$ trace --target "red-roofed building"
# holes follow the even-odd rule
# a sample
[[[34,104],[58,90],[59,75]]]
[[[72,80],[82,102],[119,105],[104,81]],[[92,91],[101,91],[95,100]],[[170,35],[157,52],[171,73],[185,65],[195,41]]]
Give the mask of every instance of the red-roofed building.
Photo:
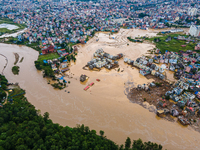
[[[50,53],[55,52],[54,46],[52,45],[51,45],[47,47],[45,46],[42,50],[42,54],[46,54]]]
[[[185,53],[181,54],[184,56],[188,56],[190,54]]]
[[[63,56],[65,56],[69,54],[70,53],[63,53]]]

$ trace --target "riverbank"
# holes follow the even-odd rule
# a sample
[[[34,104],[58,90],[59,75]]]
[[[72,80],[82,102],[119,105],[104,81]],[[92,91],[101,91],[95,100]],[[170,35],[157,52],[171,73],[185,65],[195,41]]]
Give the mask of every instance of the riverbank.
[[[99,72],[93,71],[82,70],[82,67],[90,60],[93,53],[97,48],[102,48],[107,52],[114,55],[123,52],[128,57],[134,59],[146,53],[147,50],[154,48],[154,45],[149,44],[131,43],[128,47],[127,44],[119,46],[109,46],[108,43],[104,42],[106,37],[102,34],[102,41],[96,42],[96,38],[90,39],[86,45],[79,45],[78,53],[76,63],[72,62],[70,68],[69,76],[74,78],[66,78],[66,81],[70,81],[70,85],[66,90],[54,90],[47,82],[48,79],[43,78],[41,72],[35,69],[34,62],[38,57],[38,52],[28,47],[8,44],[0,44],[1,47],[0,52],[1,53],[8,57],[9,62],[4,72],[9,81],[14,83],[18,82],[21,87],[26,90],[26,96],[31,104],[32,104],[43,113],[48,111],[50,114],[50,118],[56,123],[73,127],[77,124],[84,124],[90,126],[91,129],[100,130],[104,130],[108,138],[113,140],[118,144],[123,144],[128,135],[131,139],[136,139],[140,138],[144,141],[150,141],[162,144],[164,149],[197,149],[200,145],[200,140],[199,133],[194,131],[191,127],[184,127],[175,122],[173,123],[159,118],[153,113],[149,113],[149,111],[137,104],[131,103],[127,98],[125,94],[126,84],[129,81],[134,83],[134,85],[146,83],[153,81],[154,80],[149,80],[139,74],[138,70],[124,64],[123,60],[119,61],[120,68],[124,70],[123,72],[117,72],[117,70],[112,70],[110,71],[103,69]],[[12,52],[19,53],[19,61],[23,56],[24,58],[23,62],[18,64],[20,68],[19,76],[14,76],[11,71],[15,58]],[[82,73],[90,76],[87,82],[83,84],[80,83],[79,78]],[[87,91],[84,91],[85,86],[92,82],[96,83]],[[131,30],[122,30],[125,34]],[[101,82],[95,82],[98,77]],[[141,32],[145,35],[149,32]],[[140,31],[135,31],[137,35]],[[114,39],[113,42],[118,43]],[[134,35],[134,30],[132,32]]]

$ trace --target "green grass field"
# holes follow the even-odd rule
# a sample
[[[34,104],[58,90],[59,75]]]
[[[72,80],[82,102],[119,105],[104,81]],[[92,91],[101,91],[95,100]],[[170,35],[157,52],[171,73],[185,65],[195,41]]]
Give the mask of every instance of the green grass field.
[[[188,41],[182,40],[178,40],[173,38],[178,36],[178,34],[169,34],[171,35],[167,35],[160,37],[156,37],[150,38],[147,40],[154,41],[154,44],[155,42],[157,48],[160,49],[160,50],[163,54],[166,50],[170,51],[179,52],[180,50],[184,51],[189,50],[194,50],[194,48],[196,44],[196,43],[191,42],[187,43],[186,42]],[[170,39],[172,40],[167,42],[164,40],[166,40],[168,36],[169,36],[173,37]],[[159,42],[156,42],[153,40],[158,39],[159,39]],[[181,45],[186,45],[186,47],[182,47]]]
[[[0,32],[7,33],[11,31],[6,28],[0,28]]]
[[[61,57],[56,53],[51,53],[49,54],[43,55],[39,55],[38,61],[45,60],[50,60]]]

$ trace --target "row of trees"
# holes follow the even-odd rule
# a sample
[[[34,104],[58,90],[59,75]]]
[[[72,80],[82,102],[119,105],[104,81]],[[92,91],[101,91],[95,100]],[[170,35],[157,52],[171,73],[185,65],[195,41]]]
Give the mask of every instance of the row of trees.
[[[6,87],[8,82],[6,78],[4,78],[6,77],[0,74],[0,104],[2,101],[2,99],[6,97],[6,94],[4,90],[6,90]]]
[[[54,72],[51,67],[51,66],[45,63],[41,60],[36,61],[34,62],[35,64],[36,69],[39,70],[43,70],[44,71],[43,74],[44,72],[44,77],[48,77],[55,78]]]
[[[152,150],[150,149],[159,150],[163,147],[152,142],[144,143],[140,140],[133,141],[132,148],[130,138],[127,138],[125,145],[118,146],[112,141],[106,138],[103,131],[100,131],[100,135],[97,135],[96,130],[90,130],[89,127],[83,125],[72,128],[68,127],[69,126],[64,127],[54,123],[49,118],[49,113],[47,112],[42,116],[35,108],[34,106],[29,103],[23,95],[15,96],[12,103],[9,102],[2,107],[0,107],[0,149],[3,150],[57,150],[104,150],[125,150],[133,149],[144,150]],[[1,83],[5,81],[2,79]]]
[[[142,43],[143,42],[142,39],[132,39],[131,37],[127,37],[128,40],[132,42],[138,42]]]

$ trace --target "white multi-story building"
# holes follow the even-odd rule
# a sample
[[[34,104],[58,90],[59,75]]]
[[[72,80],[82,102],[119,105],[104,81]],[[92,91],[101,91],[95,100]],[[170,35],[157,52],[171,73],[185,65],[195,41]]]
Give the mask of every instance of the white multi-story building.
[[[188,11],[188,15],[193,16],[197,15],[197,8],[189,8]]]
[[[192,25],[191,24],[189,31],[190,35],[195,37],[200,36],[200,26]]]

